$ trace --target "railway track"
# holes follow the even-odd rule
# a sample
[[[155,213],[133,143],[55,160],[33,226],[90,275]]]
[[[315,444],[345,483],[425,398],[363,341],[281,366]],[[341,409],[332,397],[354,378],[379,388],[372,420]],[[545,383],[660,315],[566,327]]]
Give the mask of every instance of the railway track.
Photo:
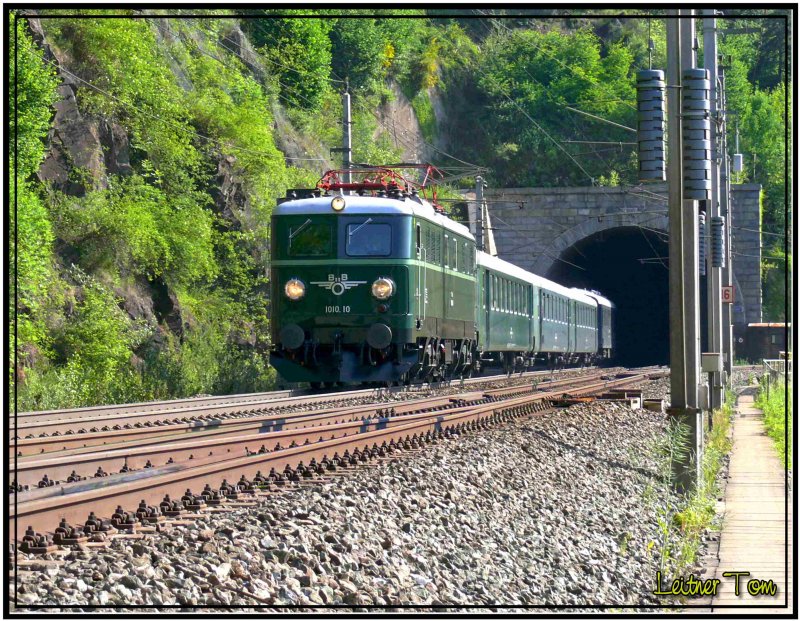
[[[18,457],[55,453],[70,454],[83,450],[96,450],[100,446],[111,448],[123,446],[129,442],[135,441],[140,445],[157,442],[164,438],[177,439],[182,435],[189,434],[193,436],[226,433],[233,431],[256,430],[260,433],[277,432],[300,427],[344,422],[367,417],[382,416],[384,411],[395,413],[408,413],[449,403],[455,398],[451,396],[434,397],[424,400],[391,402],[391,407],[378,403],[329,407],[326,400],[322,409],[308,410],[301,407],[291,410],[279,408],[274,412],[267,410],[229,413],[225,411],[195,420],[156,420],[153,424],[113,428],[107,426],[103,429],[80,433],[60,433],[72,424],[66,420],[46,422],[47,428],[54,433],[17,440],[15,447]],[[567,385],[571,382],[581,381],[582,377],[600,377],[604,371],[592,371],[587,374],[557,379],[541,378],[528,378],[528,382],[480,392],[470,391],[459,395],[459,399],[476,398],[480,393],[498,397],[529,391],[534,387],[543,389]]]
[[[41,442],[51,442],[46,453],[17,457],[18,484],[34,488],[12,495],[11,514],[16,526],[13,538],[23,542],[23,549],[45,551],[53,544],[45,533],[54,533],[56,543],[102,538],[101,530],[109,533],[153,527],[167,520],[231,502],[256,502],[260,496],[343,467],[411,448],[431,440],[546,410],[566,393],[575,398],[625,387],[666,371],[652,368],[610,375],[608,371],[593,371],[580,376],[462,393],[457,396],[436,396],[402,402],[335,408],[277,416],[268,414],[245,419],[219,419],[217,424],[179,430],[180,425],[94,433],[100,445],[56,447],[59,442],[91,439],[91,434],[37,438],[26,441],[42,450]]]
[[[259,393],[195,398],[145,403],[122,404],[84,408],[19,413],[9,421],[9,428],[20,438],[56,433],[86,433],[104,426],[147,424],[155,424],[159,421],[166,424],[185,419],[200,420],[217,415],[232,416],[268,409],[331,405],[337,402],[355,399],[373,399],[377,397],[401,394],[411,394],[438,386],[449,386],[458,387],[478,385],[508,379],[506,375],[478,377],[436,385],[423,384],[410,387],[397,387],[316,393],[305,390],[263,392]],[[556,371],[540,370],[511,375],[512,379],[530,380],[552,376]],[[577,372],[581,369],[565,369],[564,372]]]
[[[534,391],[552,391],[565,386],[579,386],[599,380],[605,373],[599,371],[585,375],[532,384],[463,393],[457,397],[446,396],[399,403],[390,408],[375,404],[352,408],[336,408],[287,416],[260,416],[245,420],[221,420],[218,425],[208,425],[202,435],[198,435],[199,427],[184,425],[180,428],[121,430],[78,436],[59,436],[26,441],[25,449],[40,448],[17,460],[16,480],[19,485],[34,487],[81,480],[191,459],[216,456],[217,460],[229,458],[236,455],[273,451],[296,444],[358,433],[368,421],[381,420],[388,424],[400,417],[467,406],[473,406]]]

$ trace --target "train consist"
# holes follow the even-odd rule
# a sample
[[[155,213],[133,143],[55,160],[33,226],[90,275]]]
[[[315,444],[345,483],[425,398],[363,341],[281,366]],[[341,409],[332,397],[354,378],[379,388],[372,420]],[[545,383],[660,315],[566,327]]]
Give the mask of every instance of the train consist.
[[[329,171],[313,190],[290,190],[273,212],[271,277],[272,339],[271,363],[286,381],[320,384],[377,382],[387,384],[470,376],[488,365],[501,365],[507,370],[523,369],[541,361],[549,364],[590,363],[613,354],[613,304],[596,292],[564,287],[478,250],[469,229],[447,217],[434,201],[424,199],[425,188],[406,180],[391,168],[371,167],[363,170]],[[348,182],[346,172],[361,179]],[[426,177],[436,170],[427,166]]]

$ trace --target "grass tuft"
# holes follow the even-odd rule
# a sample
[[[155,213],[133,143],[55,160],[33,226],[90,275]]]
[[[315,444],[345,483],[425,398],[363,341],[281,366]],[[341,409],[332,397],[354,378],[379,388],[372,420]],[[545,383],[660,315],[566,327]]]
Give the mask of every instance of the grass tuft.
[[[787,390],[784,381],[773,381],[768,385],[769,380],[766,376],[761,381],[758,395],[755,404],[764,414],[764,419],[767,435],[774,441],[776,449],[784,467],[791,468],[791,461],[787,459],[792,450],[792,417],[791,398],[793,387],[790,381]],[[790,398],[786,401],[787,391]],[[787,436],[789,443],[786,447]]]

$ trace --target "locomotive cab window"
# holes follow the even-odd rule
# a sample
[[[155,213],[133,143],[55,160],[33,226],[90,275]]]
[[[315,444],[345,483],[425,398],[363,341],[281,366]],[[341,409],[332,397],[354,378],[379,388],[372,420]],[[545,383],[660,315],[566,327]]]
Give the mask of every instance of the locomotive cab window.
[[[331,225],[327,223],[316,223],[309,219],[294,226],[288,228],[288,256],[319,256],[330,255],[332,251],[332,245],[333,233]]]
[[[346,252],[348,256],[390,256],[392,249],[392,226],[387,223],[376,223],[369,217],[362,222],[348,224],[346,232]]]

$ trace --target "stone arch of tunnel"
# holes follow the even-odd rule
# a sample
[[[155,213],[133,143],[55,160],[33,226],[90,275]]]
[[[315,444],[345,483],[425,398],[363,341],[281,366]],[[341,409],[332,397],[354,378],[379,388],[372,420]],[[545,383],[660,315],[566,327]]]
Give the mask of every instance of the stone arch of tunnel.
[[[615,363],[628,366],[640,366],[654,364],[667,364],[669,360],[669,327],[668,244],[665,232],[637,226],[620,226],[599,231],[577,240],[556,255],[545,274],[548,278],[565,285],[597,290],[607,297],[616,305],[615,328],[616,349]]]
[[[556,237],[534,262],[533,271],[564,285],[599,290],[616,304],[617,363],[625,365],[669,364],[669,340],[668,327],[669,307],[668,284],[668,219],[666,215],[652,216],[634,212],[587,220]],[[736,300],[733,309],[733,323],[745,325],[748,305],[742,292],[735,263],[733,277]],[[702,349],[706,351],[705,334],[705,278],[700,278]]]

